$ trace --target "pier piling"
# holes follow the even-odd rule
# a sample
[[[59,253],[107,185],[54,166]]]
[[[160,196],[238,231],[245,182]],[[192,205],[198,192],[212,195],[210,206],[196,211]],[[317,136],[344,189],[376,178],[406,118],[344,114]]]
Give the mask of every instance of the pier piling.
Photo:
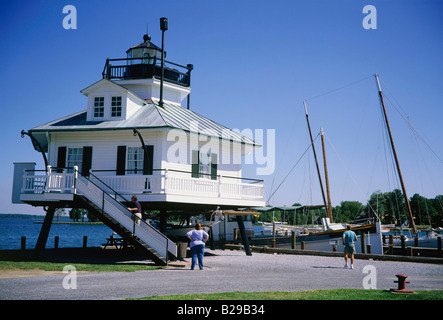
[[[21,238],[21,250],[26,250],[26,238],[27,237],[23,236]]]
[[[87,246],[87,236],[83,236],[83,248],[86,248]]]

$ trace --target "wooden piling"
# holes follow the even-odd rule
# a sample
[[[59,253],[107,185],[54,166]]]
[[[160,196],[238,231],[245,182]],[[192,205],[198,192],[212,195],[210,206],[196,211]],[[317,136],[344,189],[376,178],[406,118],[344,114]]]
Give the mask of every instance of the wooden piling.
[[[54,248],[57,249],[58,248],[59,240],[59,236],[55,236],[54,241]]]
[[[406,236],[405,235],[401,235],[401,245],[402,251],[404,255],[407,255],[405,243],[406,239]]]
[[[366,253],[366,235],[363,231],[361,234],[361,251],[362,253]]]
[[[305,250],[305,243],[303,240],[301,243],[301,250]]]
[[[83,236],[83,248],[86,248],[87,246],[87,236]]]
[[[53,220],[54,214],[57,208],[53,206],[49,206],[45,216],[35,248],[34,255],[36,257],[38,257],[41,251],[45,249],[46,244],[50,229]]]
[[[23,236],[21,238],[21,250],[26,250],[26,238],[27,237]]]
[[[291,247],[292,249],[296,249],[296,232],[294,231],[292,231],[292,242]]]
[[[388,252],[391,256],[393,253],[393,235],[391,235],[393,234],[389,235],[389,249],[388,251],[390,252]]]

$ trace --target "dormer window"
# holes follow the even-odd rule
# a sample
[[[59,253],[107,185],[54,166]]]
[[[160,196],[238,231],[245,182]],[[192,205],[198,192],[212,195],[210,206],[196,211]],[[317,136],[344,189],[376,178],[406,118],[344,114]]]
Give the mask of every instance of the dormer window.
[[[94,117],[97,118],[104,117],[104,97],[95,97],[94,100]]]
[[[120,96],[114,96],[112,97],[111,106],[111,116],[114,117],[121,117],[122,113],[122,97]]]

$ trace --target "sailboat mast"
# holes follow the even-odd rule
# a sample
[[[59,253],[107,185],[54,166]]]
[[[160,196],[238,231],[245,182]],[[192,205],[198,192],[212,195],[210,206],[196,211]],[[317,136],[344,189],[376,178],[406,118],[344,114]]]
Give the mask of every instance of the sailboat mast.
[[[311,131],[309,120],[306,104],[306,101],[303,101],[304,105],[307,123],[310,136],[311,144],[315,160],[318,176],[322,194],[323,200],[325,207],[326,211],[327,209],[327,204],[324,191],[323,185],[322,181],[319,167],[317,159],[316,151],[315,150],[314,143]]]
[[[329,218],[331,223],[333,222],[332,215],[332,211],[330,195],[329,183],[327,167],[326,156],[324,138],[324,132],[322,127],[321,129],[321,137],[323,154],[324,164],[325,180],[327,195],[327,208],[328,216]]]
[[[392,149],[400,181],[405,201],[407,209],[410,222],[410,226],[412,229],[413,233],[416,233],[416,229],[409,201],[403,179],[395,147],[388,119],[386,110],[380,85],[379,81],[378,74],[375,74],[375,76],[378,88],[382,106],[383,110],[384,117],[389,135]]]

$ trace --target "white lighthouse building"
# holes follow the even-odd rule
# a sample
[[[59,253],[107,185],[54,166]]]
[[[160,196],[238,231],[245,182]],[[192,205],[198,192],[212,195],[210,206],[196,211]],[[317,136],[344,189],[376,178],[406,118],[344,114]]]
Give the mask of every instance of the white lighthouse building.
[[[128,49],[125,58],[107,60],[100,80],[81,90],[87,100],[85,110],[43,124],[21,133],[30,136],[36,151],[41,152],[45,160],[46,168],[37,169],[33,163],[15,163],[13,202],[45,207],[47,213],[37,245],[44,248],[55,208],[68,207],[81,207],[93,211],[96,216],[123,237],[146,249],[153,259],[161,264],[167,261],[168,254],[177,255],[174,241],[165,235],[167,215],[171,213],[191,216],[217,209],[234,210],[241,208],[259,207],[265,204],[263,193],[263,180],[242,178],[241,158],[259,146],[248,138],[192,111],[189,105],[190,84],[192,65],[183,66],[167,61],[162,62],[162,49],[152,43],[149,36],[145,35],[141,43]],[[160,210],[160,232],[145,222],[137,224],[126,207],[132,196],[136,194],[143,210]]]

